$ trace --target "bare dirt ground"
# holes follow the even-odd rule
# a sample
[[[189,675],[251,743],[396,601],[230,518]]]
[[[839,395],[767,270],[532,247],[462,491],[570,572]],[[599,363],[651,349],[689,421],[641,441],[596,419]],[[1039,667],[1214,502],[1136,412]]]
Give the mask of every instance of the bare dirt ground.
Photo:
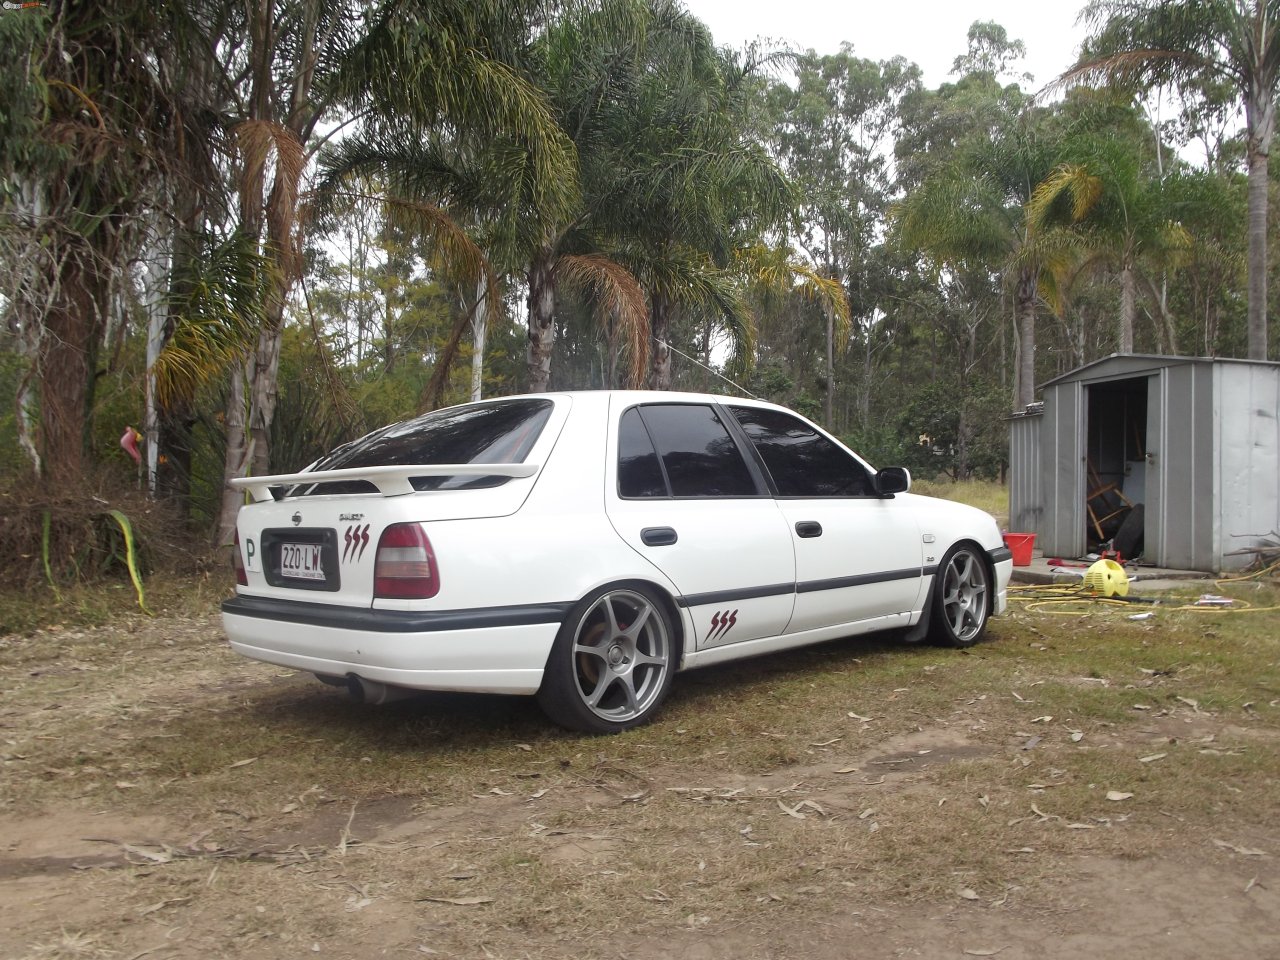
[[[989,672],[967,679],[973,689],[933,689],[952,652],[842,651],[678,678],[678,692],[658,723],[616,739],[584,739],[553,730],[527,702],[484,698],[429,698],[379,709],[352,705],[308,677],[240,660],[226,648],[215,617],[166,617],[0,640],[0,958],[370,957],[829,958],[1280,958],[1280,817],[1275,817],[1276,724],[1247,722],[1276,703],[1213,711],[1146,674],[1089,720],[1080,701],[1053,700],[1035,649],[989,666],[1007,677],[997,700]],[[867,678],[847,703],[832,704],[823,679],[834,672]],[[1064,696],[1088,697],[1107,677],[1058,678]],[[983,647],[1028,646],[1017,629],[1004,627]],[[1212,784],[1181,793],[1179,777],[1215,778],[1214,770],[1239,772]],[[1110,758],[1123,758],[1130,781],[1116,781]],[[1120,720],[1107,710],[1155,707]]]

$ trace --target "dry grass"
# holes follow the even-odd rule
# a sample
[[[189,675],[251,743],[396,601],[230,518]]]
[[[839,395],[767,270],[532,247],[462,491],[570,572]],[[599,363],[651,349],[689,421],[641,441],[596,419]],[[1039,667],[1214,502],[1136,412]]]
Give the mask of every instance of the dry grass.
[[[1045,902],[1068,856],[1134,857],[1175,846],[1214,852],[1216,840],[1248,849],[1274,840],[1274,796],[1280,773],[1280,613],[1210,614],[1158,609],[1156,619],[1132,623],[1121,609],[1099,607],[1083,618],[1020,610],[993,625],[990,642],[967,651],[903,647],[874,637],[682,675],[656,723],[614,738],[584,738],[553,729],[526,700],[439,695],[377,709],[355,705],[307,678],[234,658],[207,616],[131,619],[106,627],[47,630],[0,640],[5,817],[26,823],[84,814],[165,822],[168,834],[116,837],[145,852],[130,866],[66,878],[105,906],[79,925],[40,927],[26,957],[131,955],[149,945],[128,918],[180,915],[192,949],[240,941],[240,956],[276,955],[376,929],[381,944],[424,945],[445,955],[546,956],[616,956],[609,946],[647,931],[752,930],[777,922],[815,922],[851,905],[953,902],[960,890],[984,903]],[[1280,602],[1276,588],[1223,587],[1262,607]]]
[[[977,480],[968,480],[956,482],[943,482],[913,479],[912,492],[963,503],[976,507],[994,516],[1002,527],[1007,523],[1008,513],[1008,491],[1006,487],[993,481]]]

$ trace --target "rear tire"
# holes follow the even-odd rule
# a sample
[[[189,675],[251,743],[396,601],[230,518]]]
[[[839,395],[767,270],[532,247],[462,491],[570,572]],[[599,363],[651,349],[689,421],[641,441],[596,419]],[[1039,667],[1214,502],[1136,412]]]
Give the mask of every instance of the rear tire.
[[[991,603],[991,573],[981,549],[969,544],[961,544],[952,548],[939,566],[933,589],[933,607],[930,625],[930,637],[935,643],[960,648],[972,646],[982,638],[987,625]]]
[[[649,721],[669,691],[677,660],[675,634],[665,605],[652,589],[640,584],[620,584],[595,590],[575,606],[560,628],[550,654],[537,700],[548,717],[565,728],[593,734],[613,734]]]

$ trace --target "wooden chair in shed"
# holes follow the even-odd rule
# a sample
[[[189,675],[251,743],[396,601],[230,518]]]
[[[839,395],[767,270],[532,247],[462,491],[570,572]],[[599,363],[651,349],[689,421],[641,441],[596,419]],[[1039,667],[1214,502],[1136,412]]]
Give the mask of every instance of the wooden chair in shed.
[[[1124,516],[1134,505],[1124,494],[1116,482],[1103,484],[1091,460],[1086,460],[1089,480],[1089,491],[1086,498],[1086,508],[1090,523],[1100,542],[1108,538],[1103,525]]]

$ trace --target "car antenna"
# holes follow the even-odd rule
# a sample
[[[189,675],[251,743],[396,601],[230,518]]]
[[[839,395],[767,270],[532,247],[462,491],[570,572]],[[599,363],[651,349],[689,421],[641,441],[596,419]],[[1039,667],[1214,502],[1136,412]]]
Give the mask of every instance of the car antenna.
[[[691,356],[679,350],[669,343],[655,337],[655,341],[689,361],[709,372],[719,379],[733,386],[743,394],[755,400],[764,401],[764,398],[757,396],[738,383],[724,376],[717,371]]]

